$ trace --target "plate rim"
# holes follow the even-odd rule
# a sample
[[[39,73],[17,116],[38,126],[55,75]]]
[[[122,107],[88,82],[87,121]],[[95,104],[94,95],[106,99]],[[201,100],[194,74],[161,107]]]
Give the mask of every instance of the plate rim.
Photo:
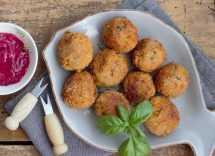
[[[184,40],[185,44],[187,47],[189,52],[188,53],[191,57],[191,61],[193,66],[194,72],[196,75],[198,85],[197,85],[200,95],[200,101],[203,105],[204,112],[205,111],[210,112],[207,108],[205,104],[204,98],[203,96],[202,87],[200,82],[200,78],[197,67],[192,54],[190,47],[187,42],[186,38],[181,34],[174,28],[163,21],[156,16],[145,11],[133,9],[104,9],[104,10],[96,12],[92,14],[90,14],[60,29],[54,32],[54,33],[51,38],[46,45],[42,51],[42,56],[48,71],[50,81],[52,92],[54,92],[53,85],[50,74],[51,73],[45,55],[46,50],[49,46],[55,37],[57,33],[71,26],[95,15],[102,13],[114,11],[119,12],[129,11],[141,13],[145,14],[152,17],[153,18],[175,32],[178,36]],[[102,150],[108,152],[113,152],[113,153],[117,152],[117,150],[107,149],[100,147],[92,143],[85,139],[75,132],[74,131],[68,124],[65,120],[62,112],[61,111],[60,107],[56,100],[56,95],[53,93],[52,93],[56,103],[57,107],[64,122],[71,132],[73,133],[80,139],[86,143],[97,149]],[[196,154],[193,144],[185,139],[181,141],[172,142],[174,143],[165,144],[153,147],[152,148],[152,149],[156,149],[164,147],[167,147],[180,144],[186,144],[190,146],[195,156]]]

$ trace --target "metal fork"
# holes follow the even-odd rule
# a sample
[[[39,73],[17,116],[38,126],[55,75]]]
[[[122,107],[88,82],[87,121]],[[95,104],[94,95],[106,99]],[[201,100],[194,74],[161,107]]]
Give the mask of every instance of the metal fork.
[[[39,81],[39,82],[34,88],[31,92],[29,92],[17,103],[12,112],[10,116],[5,119],[5,126],[10,130],[16,130],[18,127],[20,122],[26,118],[31,111],[32,111],[38,100],[38,96],[44,91],[48,84],[48,83],[42,86],[43,78]]]
[[[68,150],[68,146],[65,144],[64,139],[63,129],[62,128],[59,120],[57,116],[53,111],[53,110],[50,99],[48,93],[47,96],[47,103],[45,103],[45,102],[41,96],[40,97],[44,111],[46,115],[45,118],[45,123],[46,131],[53,145],[54,145],[53,150],[56,155],[60,155],[66,153]]]
[[[42,78],[39,82],[34,88],[31,92],[31,94],[38,98],[41,93],[43,92],[46,87],[47,87],[48,83],[47,83],[41,87],[42,83],[44,78]]]

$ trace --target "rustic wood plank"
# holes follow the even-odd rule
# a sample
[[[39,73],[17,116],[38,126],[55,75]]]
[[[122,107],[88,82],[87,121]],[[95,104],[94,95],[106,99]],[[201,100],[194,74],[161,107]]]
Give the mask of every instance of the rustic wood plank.
[[[33,145],[25,145],[27,146],[20,145],[0,145],[0,155],[3,156],[37,156],[41,155],[39,153]]]
[[[24,145],[26,146],[20,145],[10,145],[3,146],[5,145],[0,145],[0,155],[9,156],[13,155],[20,156],[27,156],[29,155],[34,156],[38,156],[40,155],[37,150],[33,145]],[[153,150],[150,156],[165,156],[170,155],[179,156],[183,155],[184,156],[192,156],[192,150],[188,147],[185,145],[178,145],[176,149],[176,146],[167,147],[167,148]],[[186,153],[183,151],[187,151]]]
[[[39,61],[37,70],[34,76],[34,79],[38,77],[45,69],[44,63],[41,57],[41,52],[47,43],[51,36],[55,31],[68,25],[84,17],[85,16],[107,8],[114,8],[123,0],[87,0],[71,1],[63,0],[59,2],[52,0],[45,1],[33,0],[28,1],[22,0],[18,1],[8,0],[0,0],[1,7],[0,8],[0,21],[16,23],[28,30],[36,41],[39,52]],[[183,31],[203,49],[204,49],[207,55],[215,61],[215,42],[214,38],[215,34],[215,4],[214,0],[170,0],[157,0],[161,6],[171,17]],[[8,114],[4,110],[3,106],[6,101],[13,98],[16,94],[6,96],[0,96],[0,141],[28,141],[27,137],[21,128],[14,132],[8,131],[3,125],[3,121]],[[155,156],[180,155],[188,156],[193,155],[191,148],[187,145],[178,145],[170,147],[154,150],[151,155]],[[23,153],[27,155],[38,155],[38,154],[33,146],[0,146],[0,151],[0,155],[23,155]]]
[[[154,150],[151,152],[150,156],[193,156],[193,152],[191,148],[187,145],[181,144],[182,145],[178,145],[167,147]]]
[[[161,6],[168,14],[187,36],[193,40],[198,46],[202,48],[211,59],[215,62],[215,38],[214,40],[215,32],[215,1],[213,0],[157,0]]]
[[[38,156],[40,155],[36,148],[32,145],[9,145],[0,145],[0,155],[9,156]],[[193,153],[190,147],[186,145],[179,145],[175,146],[172,146],[164,148],[153,150],[150,155],[151,156],[193,156]],[[215,156],[215,154],[212,155]]]

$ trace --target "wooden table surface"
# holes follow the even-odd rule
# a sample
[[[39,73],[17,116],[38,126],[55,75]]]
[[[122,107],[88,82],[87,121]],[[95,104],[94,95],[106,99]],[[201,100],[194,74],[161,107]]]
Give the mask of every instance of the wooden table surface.
[[[45,1],[39,0],[21,0],[17,1],[9,0],[0,0],[0,22],[9,22],[17,24],[29,31],[35,40],[39,51],[39,61],[37,70],[34,76],[34,79],[38,77],[46,68],[41,56],[41,52],[54,32],[59,29],[69,25],[85,16],[105,9],[116,8],[123,0],[64,0],[59,1],[49,0]],[[211,59],[215,62],[215,0],[156,0],[161,6],[183,31],[186,34],[204,50]],[[17,93],[6,96],[0,96],[0,155],[9,156],[28,156],[26,155],[38,156],[39,154],[26,135],[24,131],[20,128],[16,132],[11,132],[6,129],[3,124],[4,119],[8,115],[4,108],[4,104],[9,100],[13,98]],[[192,156],[194,155],[191,149],[188,145],[177,145],[169,147],[153,150],[151,154],[153,156]]]

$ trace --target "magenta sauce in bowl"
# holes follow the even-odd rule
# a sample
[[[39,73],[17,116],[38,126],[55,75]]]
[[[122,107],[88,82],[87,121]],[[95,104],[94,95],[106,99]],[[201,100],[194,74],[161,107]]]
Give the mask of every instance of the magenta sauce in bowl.
[[[0,86],[9,86],[7,85],[18,83],[26,73],[29,66],[30,61],[29,50],[26,49],[24,44],[16,35],[9,33],[0,33]]]

